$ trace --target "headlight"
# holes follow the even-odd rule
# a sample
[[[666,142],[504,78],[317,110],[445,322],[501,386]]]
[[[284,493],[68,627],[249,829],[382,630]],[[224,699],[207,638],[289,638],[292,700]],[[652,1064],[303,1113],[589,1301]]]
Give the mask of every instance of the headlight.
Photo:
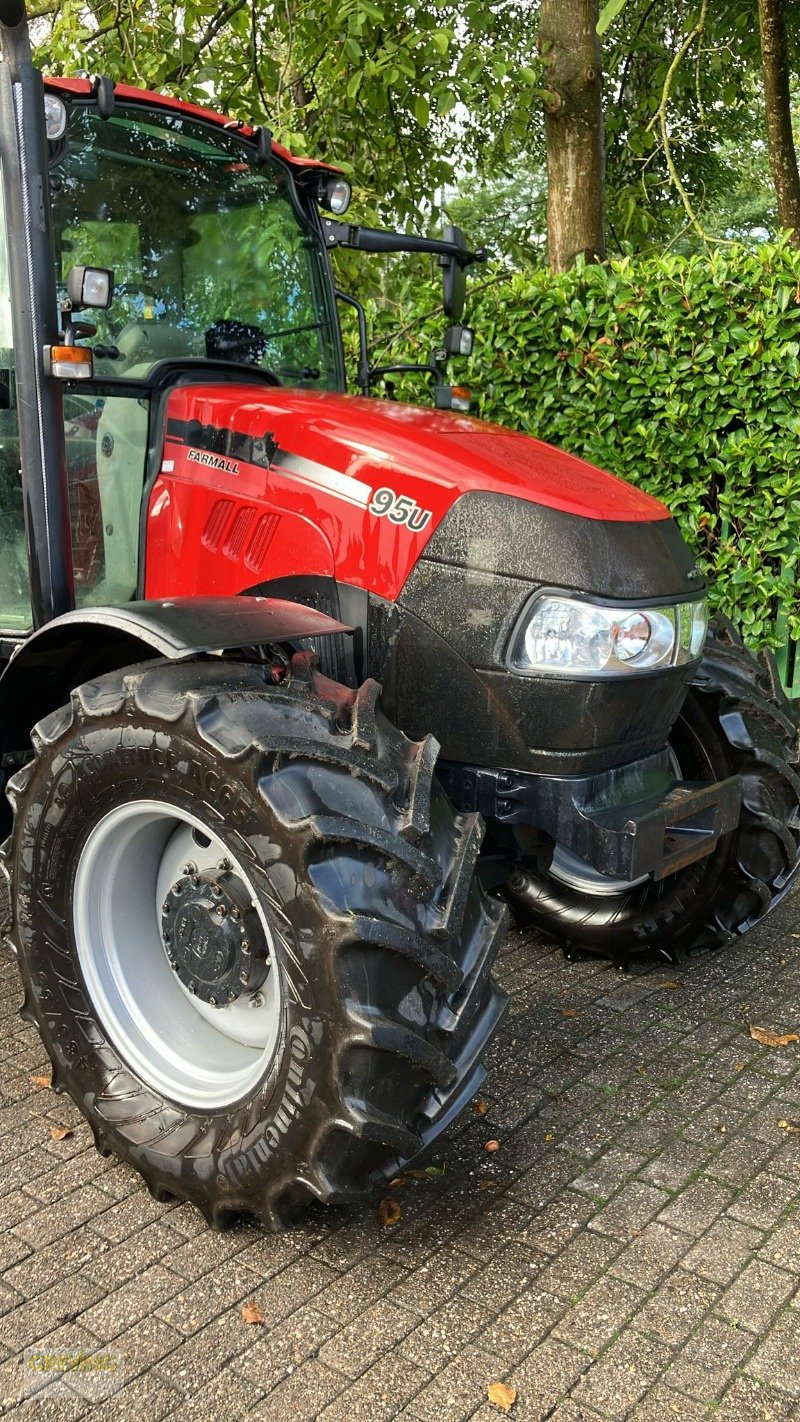
[[[707,628],[707,612],[705,599],[668,606],[648,607],[612,606],[575,599],[565,595],[541,594],[528,606],[513,635],[506,662],[513,670],[525,674],[540,672],[567,676],[610,677],[682,664],[697,659],[702,652]]]

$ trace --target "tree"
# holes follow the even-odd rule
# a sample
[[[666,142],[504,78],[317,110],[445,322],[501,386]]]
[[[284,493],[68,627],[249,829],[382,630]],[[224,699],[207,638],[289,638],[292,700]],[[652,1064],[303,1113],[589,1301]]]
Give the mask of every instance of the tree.
[[[597,0],[541,0],[540,39],[547,93],[544,100],[548,191],[547,211],[548,257],[552,270],[567,270],[580,254],[591,262],[604,257],[604,164],[600,45],[597,32],[598,14]]]
[[[785,6],[784,0],[759,0],[759,15],[764,84],[765,115],[770,164],[776,194],[779,223],[783,228],[792,230],[792,242],[800,247],[800,176],[792,129],[789,58]]]
[[[472,166],[491,172],[499,163],[509,165],[527,136],[531,113],[541,101],[534,33],[530,24],[530,0],[440,0],[434,5],[418,0],[341,0],[329,5],[293,0],[187,0],[179,7],[169,0],[42,0],[37,58],[52,72],[91,71],[153,89],[163,89],[250,120],[265,121],[278,139],[299,154],[309,153],[339,165],[355,177],[361,214],[367,218],[430,223],[437,215],[441,192]]]

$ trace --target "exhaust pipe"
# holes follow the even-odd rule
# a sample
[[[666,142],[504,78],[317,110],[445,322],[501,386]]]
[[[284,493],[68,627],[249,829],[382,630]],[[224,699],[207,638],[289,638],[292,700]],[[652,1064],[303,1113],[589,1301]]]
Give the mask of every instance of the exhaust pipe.
[[[0,159],[11,299],[15,378],[24,510],[33,621],[35,629],[74,606],[74,594],[62,395],[60,384],[45,374],[44,348],[55,340],[58,311],[48,183],[48,154],[44,110],[44,90],[41,75],[33,66],[24,0],[0,0]]]

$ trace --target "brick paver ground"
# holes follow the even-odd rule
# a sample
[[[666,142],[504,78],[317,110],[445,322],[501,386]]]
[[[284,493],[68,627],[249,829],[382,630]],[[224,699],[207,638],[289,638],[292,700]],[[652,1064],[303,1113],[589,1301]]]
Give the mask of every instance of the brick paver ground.
[[[21,1418],[214,1419],[440,1422],[497,1422],[486,1386],[500,1380],[517,1390],[511,1416],[519,1422],[585,1422],[632,1417],[642,1422],[800,1418],[800,1089],[798,1043],[772,1050],[750,1039],[749,1024],[789,1033],[800,1028],[800,904],[795,898],[758,931],[719,956],[698,958],[674,971],[653,963],[626,976],[590,959],[567,965],[555,949],[521,933],[512,935],[498,969],[513,1005],[492,1057],[484,1116],[470,1110],[431,1157],[432,1171],[393,1192],[403,1216],[393,1228],[380,1227],[375,1206],[318,1213],[297,1231],[276,1238],[251,1225],[214,1235],[190,1206],[156,1204],[132,1170],[95,1154],[87,1128],[69,1101],[31,1083],[47,1066],[37,1036],[16,1016],[19,994],[14,965],[2,964],[0,1160],[0,1371],[5,1408]],[[47,1378],[29,1367],[30,1354],[111,1357],[115,1371],[19,1398]],[[253,1299],[263,1311],[264,1325],[246,1325],[239,1309]],[[51,1125],[73,1127],[65,1140],[51,1140]]]

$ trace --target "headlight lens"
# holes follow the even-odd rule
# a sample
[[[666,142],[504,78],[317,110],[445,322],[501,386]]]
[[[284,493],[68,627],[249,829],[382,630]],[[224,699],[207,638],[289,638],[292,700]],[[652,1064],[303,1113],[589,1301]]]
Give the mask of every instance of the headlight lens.
[[[700,657],[707,629],[707,615],[705,599],[668,606],[640,608],[599,605],[560,595],[542,594],[529,607],[513,638],[507,661],[512,669],[522,673],[544,672],[558,675],[611,677],[689,662]]]

